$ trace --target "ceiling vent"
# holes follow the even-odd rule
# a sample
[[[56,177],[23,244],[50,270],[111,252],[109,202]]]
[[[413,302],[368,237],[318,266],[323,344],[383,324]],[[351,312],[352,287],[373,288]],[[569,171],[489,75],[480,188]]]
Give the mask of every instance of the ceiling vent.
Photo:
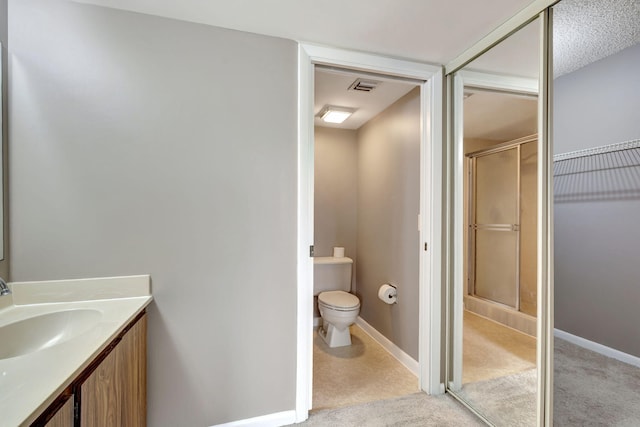
[[[370,92],[377,88],[377,86],[382,82],[378,81],[361,79],[358,79],[352,83],[348,89],[349,90],[365,92]]]

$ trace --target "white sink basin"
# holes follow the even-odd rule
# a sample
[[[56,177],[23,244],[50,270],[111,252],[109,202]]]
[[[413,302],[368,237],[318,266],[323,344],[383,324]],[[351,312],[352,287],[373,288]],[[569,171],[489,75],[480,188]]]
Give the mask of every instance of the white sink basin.
[[[58,311],[27,318],[0,327],[0,359],[6,359],[31,353],[42,350],[67,341],[87,331],[97,325],[103,315],[100,311],[91,309],[73,309],[69,310]]]

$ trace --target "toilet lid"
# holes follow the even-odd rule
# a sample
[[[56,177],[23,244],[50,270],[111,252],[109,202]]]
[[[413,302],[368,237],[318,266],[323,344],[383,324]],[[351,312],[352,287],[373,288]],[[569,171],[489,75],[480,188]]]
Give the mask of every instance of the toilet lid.
[[[318,295],[318,299],[320,303],[329,306],[344,309],[349,309],[358,307],[360,303],[359,299],[355,295],[342,291],[329,291],[327,292],[323,292]]]

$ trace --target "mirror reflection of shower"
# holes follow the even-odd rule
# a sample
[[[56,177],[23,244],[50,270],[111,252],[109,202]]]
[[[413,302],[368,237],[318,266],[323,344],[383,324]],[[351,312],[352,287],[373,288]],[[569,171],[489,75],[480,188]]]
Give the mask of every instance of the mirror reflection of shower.
[[[536,19],[456,72],[453,78],[455,155],[455,176],[457,216],[459,269],[450,294],[450,316],[448,390],[479,414],[489,423],[496,426],[537,425],[539,372],[537,360],[537,313],[544,307],[538,307],[537,249],[538,245],[538,138],[540,23]]]
[[[508,425],[512,421],[491,410],[487,398],[493,394],[493,401],[508,400],[517,392],[521,400],[516,418],[523,420],[525,426],[535,421],[537,278],[537,153],[538,139],[536,135],[538,102],[536,95],[481,89],[465,86],[463,151],[465,156],[464,204],[465,220],[465,277],[463,293],[464,318],[463,363],[460,395],[477,410],[497,425]],[[501,391],[490,392],[497,386]]]
[[[468,310],[533,336],[536,332],[537,289],[536,271],[537,147],[537,137],[532,135],[505,142],[488,141],[484,144],[478,139],[465,141],[468,177],[467,186],[467,288],[465,294],[465,306]],[[527,104],[526,99],[522,106],[535,111],[537,100],[533,99]],[[478,146],[488,144],[487,147],[477,150]]]

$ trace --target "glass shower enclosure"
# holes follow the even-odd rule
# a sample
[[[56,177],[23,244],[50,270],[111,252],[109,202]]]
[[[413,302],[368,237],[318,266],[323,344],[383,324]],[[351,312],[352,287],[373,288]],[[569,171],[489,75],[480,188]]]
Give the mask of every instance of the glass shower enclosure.
[[[468,295],[521,312],[536,316],[536,269],[531,256],[535,259],[536,172],[537,162],[535,137],[528,137],[468,154],[469,186],[468,278]]]

